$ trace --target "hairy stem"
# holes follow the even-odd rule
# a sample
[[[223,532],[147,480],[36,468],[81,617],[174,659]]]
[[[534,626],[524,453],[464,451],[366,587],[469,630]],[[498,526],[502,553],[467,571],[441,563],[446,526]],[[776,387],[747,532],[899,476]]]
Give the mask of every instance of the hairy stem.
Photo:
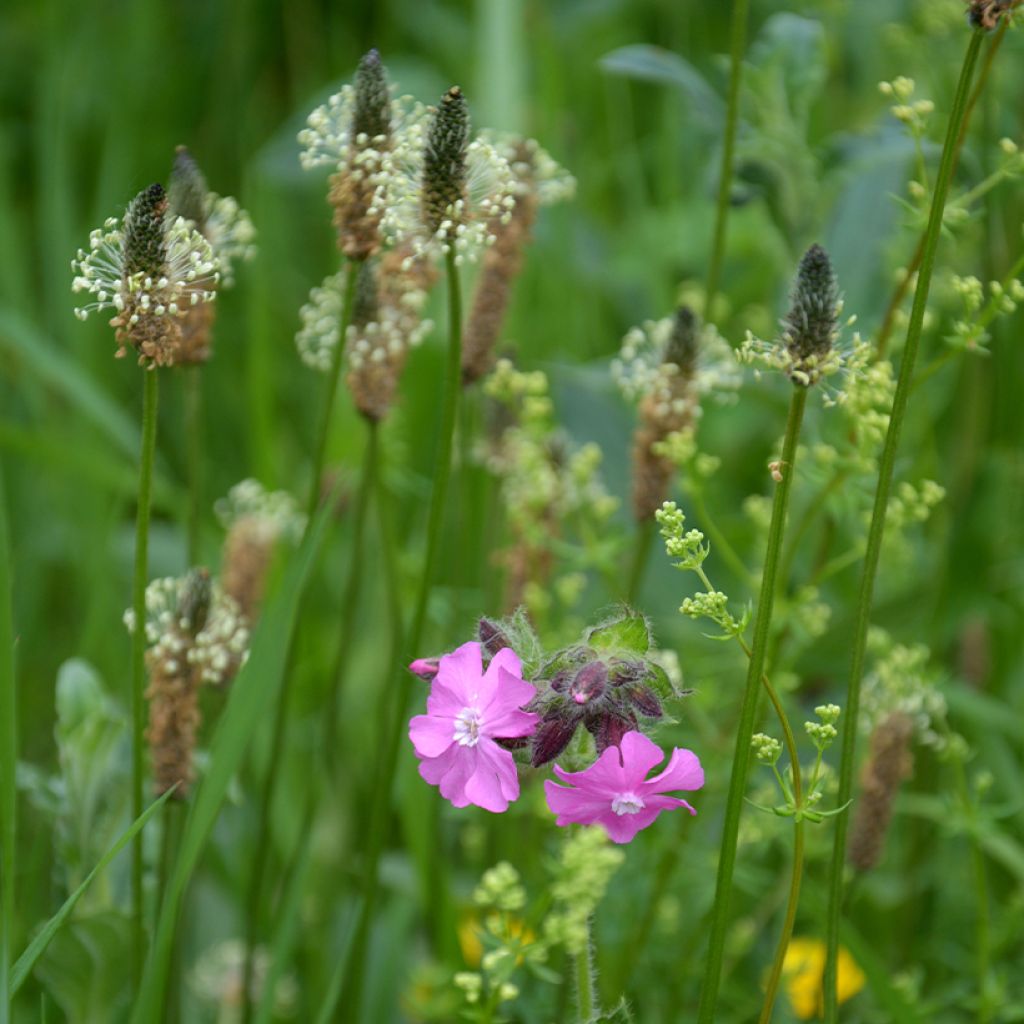
[[[454,250],[447,254],[449,338],[434,479],[427,528],[427,545],[417,600],[405,652],[415,657],[423,640],[429,602],[440,552],[442,531],[451,471],[451,463],[461,384],[461,294]],[[390,716],[376,773],[362,883],[363,900],[344,986],[347,995],[345,1020],[358,1021],[360,1016],[370,927],[374,918],[379,887],[378,868],[390,813],[392,792],[405,720],[407,703],[403,688],[387,687],[393,690]],[[402,659],[402,652],[399,646],[387,668],[389,674],[397,669]]]
[[[159,391],[158,371],[151,369],[144,373],[141,455],[136,520],[136,534],[133,585],[132,680],[131,700],[132,722],[132,819],[137,819],[143,812],[145,776],[145,689],[146,611],[145,594],[148,581],[148,544]],[[141,830],[132,841],[131,896],[133,931],[133,976],[137,983],[141,975],[143,951],[145,947],[145,929],[143,917],[143,847]]]
[[[583,951],[575,957],[575,971],[578,1017],[579,1024],[589,1024],[595,1014],[595,995],[592,962],[592,939],[589,919],[585,924],[586,932],[586,945]]]
[[[749,0],[734,0],[731,22],[730,75],[727,102],[726,120],[723,141],[712,250],[709,265],[705,306],[705,319],[713,321],[714,305],[719,289],[726,242],[726,232],[730,203],[734,164],[735,141],[738,127],[739,102],[749,13]]]
[[[781,459],[782,478],[775,491],[763,574],[754,627],[754,636],[737,734],[720,849],[708,953],[698,1016],[699,1024],[710,1024],[714,1021],[729,915],[729,900],[736,857],[739,826],[751,753],[750,748],[759,690],[762,684],[784,529],[795,469],[796,448],[807,398],[807,388],[794,386],[789,411]]]
[[[899,441],[911,388],[946,202],[953,174],[958,145],[967,111],[970,87],[984,35],[980,29],[972,33],[963,63],[948,125],[926,233],[923,242],[921,265],[888,429],[880,461],[879,476],[868,536],[856,614],[850,673],[844,710],[837,808],[849,802],[852,791],[861,681],[863,676],[871,607]],[[849,814],[837,814],[829,881],[829,894],[826,934],[827,955],[824,982],[825,1021],[835,1024],[838,1012],[837,987],[837,964],[839,940],[839,925],[843,896],[843,875]]]

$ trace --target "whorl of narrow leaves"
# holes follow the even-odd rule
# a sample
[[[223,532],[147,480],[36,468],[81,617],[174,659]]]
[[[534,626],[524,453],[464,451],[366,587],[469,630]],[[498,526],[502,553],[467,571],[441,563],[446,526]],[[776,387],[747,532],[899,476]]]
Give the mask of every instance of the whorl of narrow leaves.
[[[791,295],[791,307],[784,321],[786,329],[786,341],[792,355],[798,362],[813,358],[819,361],[830,353],[838,328],[838,312],[839,295],[837,279],[827,252],[819,245],[814,244],[808,249],[801,260]]]
[[[162,185],[155,183],[139,193],[130,203],[124,218],[123,265],[126,278],[138,273],[156,276],[161,275],[166,259],[165,232],[165,217],[168,210],[168,198]]]
[[[379,51],[372,49],[360,59],[355,78],[355,108],[353,118],[353,138],[364,134],[370,140],[390,136],[390,97],[385,69],[381,61]]]
[[[464,197],[466,186],[466,154],[469,141],[470,127],[468,107],[459,87],[452,87],[443,97],[433,117],[428,133],[424,159],[423,206],[425,222],[432,233],[437,231],[453,206]]]
[[[171,213],[192,222],[200,232],[204,231],[207,212],[207,202],[208,188],[204,175],[186,146],[177,146],[169,182],[168,196]]]
[[[682,304],[676,311],[672,332],[668,340],[664,356],[664,362],[676,364],[685,376],[692,376],[696,368],[699,340],[699,319],[691,308]]]
[[[210,609],[212,593],[211,581],[209,571],[204,568],[196,568],[189,573],[179,608],[179,615],[185,629],[193,638],[202,631],[207,621]]]
[[[379,320],[379,297],[376,268],[371,260],[366,260],[361,264],[357,278],[352,317],[352,325],[358,328]]]

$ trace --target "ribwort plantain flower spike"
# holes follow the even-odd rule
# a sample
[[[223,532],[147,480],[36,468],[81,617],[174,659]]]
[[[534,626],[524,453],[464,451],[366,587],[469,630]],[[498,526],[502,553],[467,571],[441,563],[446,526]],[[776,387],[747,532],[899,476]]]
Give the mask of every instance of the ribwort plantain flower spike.
[[[838,335],[840,300],[837,279],[827,252],[820,245],[815,244],[808,249],[801,260],[791,294],[791,307],[783,322],[783,338],[793,361],[790,375],[796,385],[809,386],[818,380],[817,367],[827,363]]]
[[[162,186],[155,183],[135,196],[120,222],[112,217],[90,235],[89,251],[80,250],[72,263],[74,292],[87,291],[95,300],[74,310],[83,321],[92,312],[109,309],[116,311],[111,321],[118,344],[117,356],[125,355],[129,346],[138,353],[139,364],[148,368],[173,365],[181,354],[183,319],[190,308],[214,300],[220,263],[209,242],[185,219],[170,212],[167,194]]]
[[[464,204],[467,179],[466,159],[470,133],[468,105],[459,87],[453,86],[444,95],[431,121],[424,151],[422,189],[422,217],[429,231],[434,234],[440,231],[446,218],[457,209],[457,204]]]

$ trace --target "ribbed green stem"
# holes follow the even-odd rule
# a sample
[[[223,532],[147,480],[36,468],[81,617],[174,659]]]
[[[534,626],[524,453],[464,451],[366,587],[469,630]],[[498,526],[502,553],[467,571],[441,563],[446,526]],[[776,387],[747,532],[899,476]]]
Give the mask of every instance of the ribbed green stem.
[[[184,379],[185,432],[186,436],[188,485],[187,554],[189,568],[200,565],[200,529],[202,513],[202,368],[199,364],[183,367]]]
[[[449,339],[439,431],[439,443],[434,464],[434,481],[427,526],[427,545],[419,591],[405,653],[413,657],[419,655],[426,624],[428,605],[440,552],[461,384],[461,354],[462,314],[460,285],[454,251],[449,251],[446,261],[448,292]],[[363,900],[346,977],[346,1020],[357,1021],[360,1015],[370,928],[375,911],[379,887],[378,868],[390,814],[392,793],[402,735],[406,720],[405,688],[385,687],[394,691],[383,751],[377,767],[362,885]],[[388,673],[394,672],[403,658],[400,648],[388,665]]]
[[[323,747],[328,763],[333,759],[341,694],[348,668],[357,619],[357,607],[361,586],[366,515],[371,493],[374,492],[379,450],[379,427],[377,421],[369,421],[368,431],[362,471],[351,524],[351,551],[346,582],[340,609],[337,648],[329,679],[330,688],[325,715]]]
[[[782,478],[775,489],[764,568],[754,627],[754,636],[737,734],[720,850],[708,954],[698,1016],[699,1024],[713,1024],[721,977],[725,938],[729,917],[729,900],[735,863],[739,826],[751,753],[750,749],[759,689],[762,684],[785,523],[795,470],[795,455],[808,392],[804,387],[794,386],[789,411],[780,465]]]
[[[245,966],[243,972],[243,1023],[249,1024],[255,1008],[250,998],[254,965],[254,956],[259,930],[259,912],[270,844],[269,837],[270,815],[277,783],[281,776],[279,764],[284,748],[292,689],[289,678],[293,665],[297,627],[302,616],[297,616],[289,641],[285,675],[278,693],[273,723],[270,752],[260,794],[255,845],[247,898]],[[321,499],[327,445],[341,370],[345,340],[353,311],[355,288],[360,265],[357,261],[347,261],[338,342],[333,353],[320,424],[315,443],[313,467],[308,504],[307,534],[311,527]]]
[[[727,222],[729,213],[733,174],[735,143],[739,117],[739,99],[742,81],[743,59],[746,47],[747,26],[749,18],[749,0],[734,0],[731,19],[730,75],[727,102],[726,120],[723,141],[712,250],[709,265],[705,306],[705,319],[712,321],[714,317],[714,303],[718,294],[725,251]]]
[[[333,352],[315,445],[311,479],[311,487],[307,507],[307,514],[310,522],[317,511],[322,496],[323,476],[328,442],[343,360],[346,336],[352,315],[356,285],[361,264],[353,259],[346,262],[339,337]]]
[[[142,815],[145,783],[145,703],[146,671],[145,664],[146,634],[145,630],[146,614],[145,594],[148,581],[148,544],[158,405],[158,370],[151,369],[144,372],[142,428],[133,585],[132,681],[131,700],[132,724],[132,820]],[[145,947],[145,927],[143,917],[143,847],[141,831],[132,841],[131,888],[131,902],[133,929],[133,976],[137,984],[141,976],[143,954]]]
[[[858,601],[849,680],[844,708],[837,806],[841,807],[849,801],[852,792],[861,682],[864,672],[866,646],[872,601],[899,441],[910,393],[947,196],[949,192],[961,129],[967,110],[970,87],[984,35],[980,29],[972,33],[963,63],[948,125],[926,233],[923,241],[921,265],[888,429],[880,461],[879,476],[868,536]],[[829,883],[829,898],[826,931],[827,956],[824,983],[825,1020],[835,1024],[838,1012],[837,989],[837,964],[847,830],[849,814],[837,814]]]

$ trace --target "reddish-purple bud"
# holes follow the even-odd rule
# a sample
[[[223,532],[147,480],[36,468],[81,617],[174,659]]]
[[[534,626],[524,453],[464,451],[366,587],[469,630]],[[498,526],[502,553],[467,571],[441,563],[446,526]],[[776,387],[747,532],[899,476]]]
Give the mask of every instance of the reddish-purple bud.
[[[427,681],[431,681],[437,674],[439,670],[439,658],[435,657],[433,658],[423,658],[414,660],[408,667],[408,670],[415,675]]]
[[[579,670],[568,689],[573,700],[579,705],[586,705],[599,698],[604,694],[608,683],[608,670],[603,662],[598,661],[587,664]]]
[[[492,621],[482,617],[478,623],[478,635],[480,642],[487,653],[493,658],[500,650],[511,646],[505,633],[500,626]]]
[[[529,744],[529,737],[516,737],[514,738],[496,738],[495,743],[499,746],[511,751],[523,749]]]
[[[663,711],[660,700],[650,688],[641,684],[637,684],[630,687],[627,692],[634,706],[644,715],[651,718],[662,718]]]
[[[638,729],[638,724],[634,715],[627,713],[626,717],[615,714],[606,714],[592,721],[587,721],[586,726],[594,737],[597,751],[599,755],[610,746],[618,746],[626,732]]]
[[[580,720],[580,715],[567,708],[561,711],[549,712],[533,736],[531,763],[535,768],[553,760],[567,747],[575,732]]]

